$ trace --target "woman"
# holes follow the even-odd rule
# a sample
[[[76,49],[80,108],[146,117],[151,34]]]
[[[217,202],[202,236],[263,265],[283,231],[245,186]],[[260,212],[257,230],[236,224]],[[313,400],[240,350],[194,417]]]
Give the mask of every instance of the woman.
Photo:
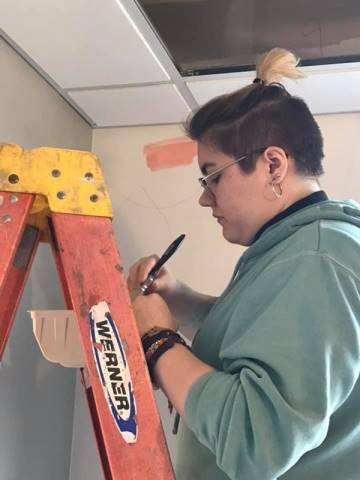
[[[283,77],[299,78],[295,57],[287,50],[273,49],[260,61],[254,83],[236,92],[213,99],[200,109],[188,123],[188,135],[197,142],[199,166],[204,175],[200,180],[203,190],[199,201],[202,206],[209,207],[222,228],[224,238],[230,242],[249,247],[239,260],[229,285],[219,298],[199,294],[177,281],[163,268],[150,295],[135,297],[134,309],[152,379],[161,388],[182,417],[176,470],[178,480],[204,479],[285,480],[356,480],[360,471],[360,324],[360,209],[357,203],[331,201],[320,189],[318,179],[322,172],[323,145],[320,131],[306,104],[300,99],[290,95],[279,82]],[[131,269],[128,281],[130,289],[135,289],[146,277],[156,260],[155,256],[139,260]],[[201,324],[190,351],[182,342],[176,331],[183,321],[188,319]]]

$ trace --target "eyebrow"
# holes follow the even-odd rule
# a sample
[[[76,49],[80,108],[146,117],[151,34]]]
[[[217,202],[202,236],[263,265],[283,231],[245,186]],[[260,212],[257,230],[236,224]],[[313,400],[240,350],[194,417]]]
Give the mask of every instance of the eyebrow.
[[[208,174],[208,170],[211,166],[212,167],[216,166],[216,164],[212,162],[207,162],[201,166],[200,171],[201,169],[202,174],[206,176]]]

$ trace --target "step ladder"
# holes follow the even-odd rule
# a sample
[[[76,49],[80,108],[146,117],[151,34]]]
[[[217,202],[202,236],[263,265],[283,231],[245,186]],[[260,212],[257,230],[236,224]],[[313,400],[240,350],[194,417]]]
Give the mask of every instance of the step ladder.
[[[93,153],[45,147],[31,150],[24,150],[17,145],[1,144],[0,149],[0,360],[4,351],[14,318],[39,242],[50,242],[61,283],[66,307],[76,318],[85,366],[81,369],[82,381],[89,406],[105,480],[169,480],[175,478],[133,314],[122,266],[111,223],[112,213],[110,200],[98,159]]]

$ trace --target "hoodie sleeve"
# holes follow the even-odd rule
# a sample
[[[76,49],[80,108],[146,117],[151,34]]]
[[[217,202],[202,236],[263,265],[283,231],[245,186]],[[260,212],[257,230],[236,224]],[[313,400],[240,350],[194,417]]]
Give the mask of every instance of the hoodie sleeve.
[[[321,445],[327,434],[330,417],[348,397],[359,375],[360,365],[360,331],[359,322],[360,302],[359,298],[360,282],[352,273],[329,258],[320,254],[309,254],[281,262],[267,269],[252,285],[254,312],[250,327],[241,332],[242,310],[239,305],[233,314],[220,350],[224,370],[205,374],[192,386],[186,400],[185,421],[201,443],[215,454],[218,466],[233,480],[241,478],[248,480],[270,480],[278,477],[290,469],[303,454]]]

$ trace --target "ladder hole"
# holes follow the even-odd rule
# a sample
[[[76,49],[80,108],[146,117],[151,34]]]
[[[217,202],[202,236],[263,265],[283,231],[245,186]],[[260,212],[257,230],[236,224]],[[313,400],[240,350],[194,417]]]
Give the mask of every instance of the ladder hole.
[[[9,183],[14,184],[18,183],[19,182],[19,178],[18,175],[14,174],[11,174],[8,178]]]
[[[90,201],[95,203],[96,202],[98,201],[98,195],[94,194],[90,196]]]
[[[62,174],[61,173],[58,169],[54,169],[53,171],[52,169],[52,176],[54,177],[58,177]]]
[[[66,197],[66,193],[64,191],[60,191],[57,193],[57,197],[62,200],[63,199]]]
[[[86,181],[90,181],[94,179],[92,178],[94,178],[92,173],[90,172],[86,172],[88,173],[85,173],[84,177]]]
[[[2,218],[2,223],[7,224],[5,223],[10,223],[12,219],[10,215],[4,215]]]

